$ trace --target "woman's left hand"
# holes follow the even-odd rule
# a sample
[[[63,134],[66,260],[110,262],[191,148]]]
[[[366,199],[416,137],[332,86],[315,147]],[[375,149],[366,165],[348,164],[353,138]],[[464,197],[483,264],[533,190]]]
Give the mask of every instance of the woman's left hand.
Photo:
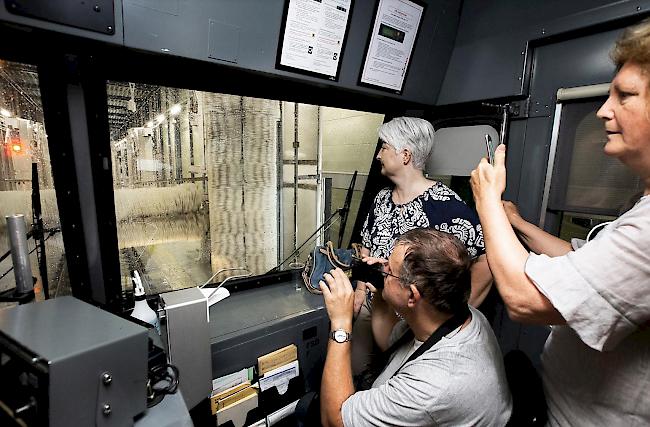
[[[485,200],[495,199],[500,200],[506,185],[506,175],[505,160],[506,148],[504,144],[500,144],[495,150],[494,159],[494,166],[490,165],[486,158],[482,158],[476,169],[471,172],[471,178],[470,182],[475,200],[477,204]]]

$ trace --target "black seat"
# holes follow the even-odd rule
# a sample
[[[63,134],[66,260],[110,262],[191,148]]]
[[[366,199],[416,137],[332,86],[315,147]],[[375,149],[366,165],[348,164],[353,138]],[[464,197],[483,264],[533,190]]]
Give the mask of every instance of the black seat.
[[[504,358],[504,363],[507,380],[513,399],[513,408],[511,416],[507,426],[512,427],[517,426],[544,426],[547,421],[547,407],[545,399],[541,380],[537,372],[532,363],[526,354],[519,350],[511,350]]]
[[[320,410],[319,393],[311,391],[307,393],[299,400],[295,410],[296,424],[297,427],[307,427],[320,425]]]

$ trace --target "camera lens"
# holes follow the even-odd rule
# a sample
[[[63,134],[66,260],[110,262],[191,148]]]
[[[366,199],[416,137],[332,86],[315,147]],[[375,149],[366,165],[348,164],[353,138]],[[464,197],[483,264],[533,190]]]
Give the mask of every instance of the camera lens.
[[[384,280],[382,273],[383,267],[380,263],[369,265],[359,260],[355,259],[352,266],[351,273],[351,280],[357,280],[371,283],[373,285],[377,288],[383,288]]]

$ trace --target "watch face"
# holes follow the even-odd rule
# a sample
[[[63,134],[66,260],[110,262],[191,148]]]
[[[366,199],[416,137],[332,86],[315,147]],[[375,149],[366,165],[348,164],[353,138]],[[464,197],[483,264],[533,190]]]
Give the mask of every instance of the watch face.
[[[347,341],[348,333],[342,330],[337,330],[333,332],[333,337],[336,342],[341,343],[345,342]]]

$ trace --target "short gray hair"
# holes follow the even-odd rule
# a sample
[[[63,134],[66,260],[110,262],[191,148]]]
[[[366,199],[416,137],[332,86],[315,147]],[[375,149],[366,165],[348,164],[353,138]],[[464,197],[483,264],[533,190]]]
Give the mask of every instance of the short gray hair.
[[[379,138],[386,143],[391,144],[398,152],[406,148],[411,152],[412,156],[413,165],[416,169],[423,170],[426,162],[434,146],[434,137],[435,131],[431,123],[423,119],[408,117],[397,117],[379,127]]]

